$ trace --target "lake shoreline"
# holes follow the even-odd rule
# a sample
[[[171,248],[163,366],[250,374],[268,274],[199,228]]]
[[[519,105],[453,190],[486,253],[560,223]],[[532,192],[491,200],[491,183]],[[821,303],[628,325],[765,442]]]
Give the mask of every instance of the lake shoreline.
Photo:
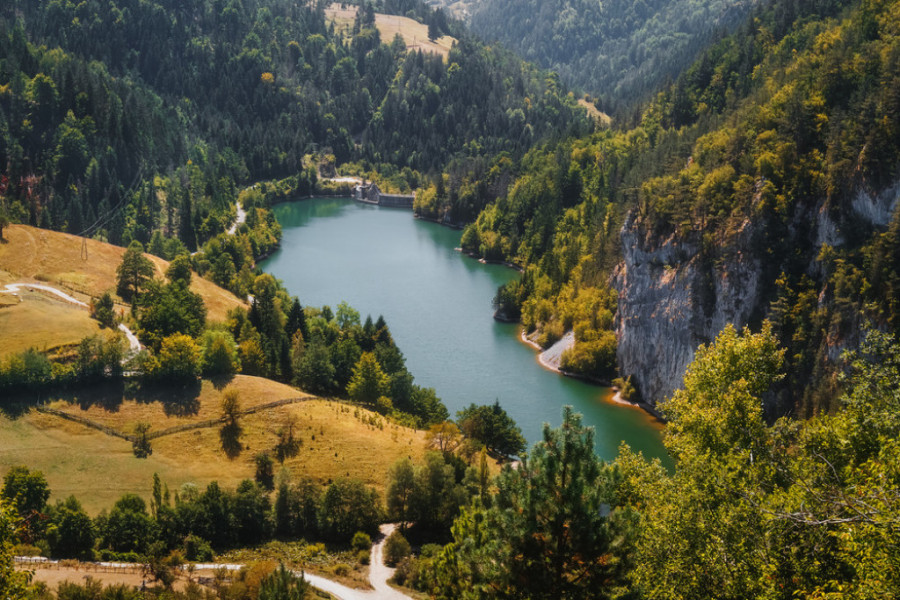
[[[424,219],[409,219],[406,211],[372,210],[349,199],[320,196],[279,206],[276,215],[283,228],[284,239],[281,250],[260,265],[263,270],[283,279],[287,288],[303,292],[304,305],[317,306],[344,300],[365,313],[384,314],[418,384],[434,388],[452,413],[472,403],[499,401],[521,427],[529,443],[540,441],[543,423],[558,424],[561,407],[569,404],[584,416],[584,424],[596,427],[595,444],[599,456],[612,460],[622,440],[646,455],[667,459],[657,427],[644,411],[631,411],[611,401],[612,392],[584,379],[546,367],[534,369],[535,351],[522,345],[519,329],[492,319],[491,299],[498,287],[518,277],[516,270],[491,266],[477,260],[459,259],[460,233],[447,226]]]
[[[573,378],[600,387],[610,388],[614,392],[608,397],[609,402],[618,405],[637,409],[642,411],[661,425],[665,424],[664,418],[654,407],[643,401],[633,402],[623,398],[619,389],[610,382],[564,370],[559,365],[559,359],[564,351],[574,346],[575,341],[574,332],[569,331],[558,341],[549,348],[545,349],[529,337],[521,326],[519,337],[520,341],[536,350],[538,363],[544,368],[563,376]]]

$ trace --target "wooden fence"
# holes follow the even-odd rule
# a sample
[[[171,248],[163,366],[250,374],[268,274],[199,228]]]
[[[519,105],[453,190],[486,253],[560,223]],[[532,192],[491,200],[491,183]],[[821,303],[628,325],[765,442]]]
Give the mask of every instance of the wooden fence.
[[[124,433],[110,427],[101,424],[79,415],[47,407],[35,407],[38,412],[49,414],[78,423],[102,432],[108,435],[120,438],[130,442],[135,442],[135,436]],[[181,432],[205,428],[214,427],[224,422],[224,417],[183,424],[147,434],[147,439],[151,440]],[[306,395],[274,401],[254,406],[240,412],[240,416],[251,414],[287,405],[315,399],[316,396]]]

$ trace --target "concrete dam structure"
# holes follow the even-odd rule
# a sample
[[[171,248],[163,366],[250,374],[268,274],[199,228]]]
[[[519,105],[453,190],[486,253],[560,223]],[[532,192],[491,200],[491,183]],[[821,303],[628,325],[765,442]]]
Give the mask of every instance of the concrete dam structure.
[[[363,183],[354,187],[354,199],[360,202],[381,206],[399,208],[412,209],[415,195],[386,194],[382,192],[375,183],[368,184]]]

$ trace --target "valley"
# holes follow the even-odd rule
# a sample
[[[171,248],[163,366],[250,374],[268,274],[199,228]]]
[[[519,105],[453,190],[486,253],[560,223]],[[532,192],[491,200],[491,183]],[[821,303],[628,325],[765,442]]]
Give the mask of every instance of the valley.
[[[694,599],[884,598],[898,596],[900,483],[900,3],[896,0],[658,0],[591,2],[364,0],[349,2],[111,0],[107,3],[9,0],[0,9],[0,595],[17,600],[305,600],[319,595],[298,573],[309,569],[320,586],[374,587],[366,597],[665,600]],[[137,581],[32,580],[28,566],[45,558],[72,570],[77,561],[134,565]],[[343,199],[357,181],[412,202],[413,213]],[[198,583],[178,577],[200,565],[207,571]],[[619,401],[640,403],[660,420]]]

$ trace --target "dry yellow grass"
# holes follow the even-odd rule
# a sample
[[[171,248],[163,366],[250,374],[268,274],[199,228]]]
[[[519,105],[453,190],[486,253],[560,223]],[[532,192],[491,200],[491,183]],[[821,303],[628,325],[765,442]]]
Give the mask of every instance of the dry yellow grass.
[[[242,375],[237,375],[229,381],[216,384],[208,380],[203,380],[198,387],[182,390],[163,387],[145,386],[135,392],[113,386],[101,387],[77,391],[48,404],[50,408],[64,411],[127,434],[132,433],[135,422],[144,421],[152,424],[152,433],[176,426],[219,418],[221,414],[221,401],[226,388],[235,389],[239,394],[241,410],[246,410],[258,405],[284,399],[309,396],[295,388],[262,378]]]
[[[433,42],[428,39],[428,26],[406,17],[376,13],[376,26],[383,42],[390,43],[396,34],[400,34],[409,50],[418,50],[438,54],[445,59],[456,39],[450,36],[443,36]],[[339,30],[349,31],[353,25],[358,7],[354,6],[348,6],[342,9],[340,3],[333,3],[325,10],[326,18],[334,23]]]
[[[241,453],[232,459],[223,452],[218,427],[190,430],[153,439],[153,454],[147,459],[135,459],[129,442],[55,416],[32,411],[14,420],[0,415],[0,476],[12,465],[21,464],[44,471],[55,499],[75,494],[93,515],[108,507],[125,492],[135,492],[149,498],[154,471],[174,490],[189,481],[204,486],[214,479],[229,489],[255,473],[254,456],[275,446],[277,430],[293,420],[296,434],[302,442],[298,455],[287,460],[284,465],[293,476],[307,475],[324,484],[341,477],[357,478],[384,493],[388,467],[403,456],[420,463],[426,451],[424,433],[394,425],[374,413],[332,401],[316,399],[242,416]],[[138,398],[108,388],[83,392],[52,402],[51,406],[126,431],[137,421],[147,420],[155,432],[173,425],[218,417],[223,389],[205,380],[196,396],[196,413],[184,418],[168,415],[162,401],[173,399],[171,393],[141,393]],[[239,391],[242,408],[304,394],[296,389],[261,378],[237,376],[228,384]]]
[[[66,346],[76,344],[85,337],[101,332],[99,323],[90,317],[87,311],[72,304],[42,293],[24,290],[16,296],[0,293],[0,358],[26,350],[33,347],[43,352],[51,352]]]
[[[65,290],[85,302],[108,291],[114,292],[116,285],[116,270],[125,252],[124,248],[93,240],[86,240],[86,259],[83,253],[84,239],[73,235],[21,225],[13,225],[3,230],[7,243],[0,244],[0,269],[6,271],[0,283],[29,280],[38,280]],[[209,320],[223,321],[231,308],[245,305],[233,294],[196,275],[192,278],[191,289],[202,296],[207,307]],[[154,256],[146,255],[154,264],[157,277],[163,278],[169,262]]]
[[[578,100],[578,104],[586,110],[589,116],[604,125],[610,125],[612,120],[609,115],[599,110],[593,103],[589,102],[583,98]]]

